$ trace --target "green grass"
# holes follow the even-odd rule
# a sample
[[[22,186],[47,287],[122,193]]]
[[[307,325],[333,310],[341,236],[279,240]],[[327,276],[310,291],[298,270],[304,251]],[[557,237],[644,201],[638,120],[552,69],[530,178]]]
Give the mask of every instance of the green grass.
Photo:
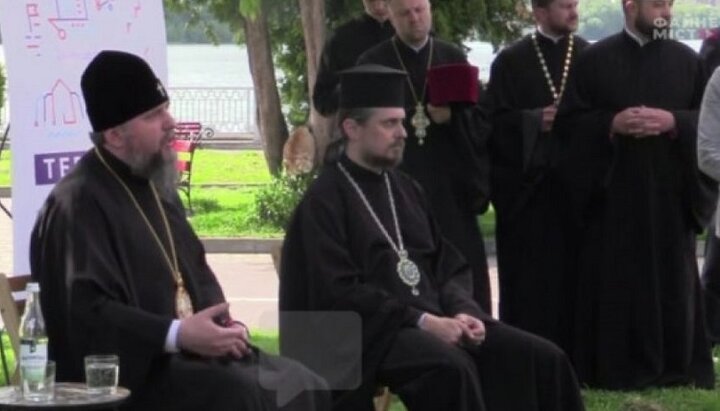
[[[195,152],[192,180],[193,184],[260,184],[270,182],[271,179],[262,150],[246,150],[240,151],[220,150],[200,149]]]
[[[263,226],[256,221],[255,214],[254,192],[258,191],[256,187],[221,188],[204,188],[198,187],[192,189],[193,205],[193,214],[190,218],[191,224],[200,237],[279,237],[283,234],[274,229]]]
[[[0,187],[10,186],[10,175],[11,155],[10,151],[3,150],[0,157]]]

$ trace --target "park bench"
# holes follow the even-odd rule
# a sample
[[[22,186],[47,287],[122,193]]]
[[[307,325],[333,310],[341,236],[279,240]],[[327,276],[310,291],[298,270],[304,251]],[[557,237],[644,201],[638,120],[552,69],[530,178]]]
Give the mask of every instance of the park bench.
[[[180,191],[184,193],[187,199],[189,213],[193,214],[191,194],[191,183],[195,150],[200,146],[203,139],[213,138],[214,132],[213,128],[203,127],[200,122],[177,122],[175,130],[175,139],[173,147],[178,156],[176,166],[178,173],[178,181],[177,186]]]

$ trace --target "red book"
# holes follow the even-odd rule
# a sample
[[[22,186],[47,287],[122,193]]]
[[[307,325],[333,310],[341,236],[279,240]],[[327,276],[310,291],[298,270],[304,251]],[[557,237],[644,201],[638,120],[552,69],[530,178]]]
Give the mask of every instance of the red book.
[[[430,104],[437,106],[446,105],[450,103],[477,103],[479,92],[479,71],[478,67],[464,63],[456,63],[431,67],[427,75],[429,99]]]

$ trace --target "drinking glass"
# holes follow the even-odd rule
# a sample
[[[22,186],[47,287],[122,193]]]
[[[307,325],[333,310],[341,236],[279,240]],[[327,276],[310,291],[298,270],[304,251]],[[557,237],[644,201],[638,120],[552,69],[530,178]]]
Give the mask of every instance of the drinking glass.
[[[114,394],[117,390],[119,374],[119,360],[117,355],[89,355],[84,357],[85,373],[87,387],[90,394]]]
[[[32,362],[28,364],[21,364],[20,368],[21,376],[21,386],[23,399],[36,402],[46,402],[52,400],[54,396],[55,378],[55,362],[50,360],[42,363],[36,363]]]

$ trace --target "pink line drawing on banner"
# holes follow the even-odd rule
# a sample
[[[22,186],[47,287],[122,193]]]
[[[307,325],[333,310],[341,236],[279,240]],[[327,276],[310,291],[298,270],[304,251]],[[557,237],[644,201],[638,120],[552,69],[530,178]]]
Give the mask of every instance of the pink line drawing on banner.
[[[105,6],[109,11],[113,11],[113,6],[114,0],[94,0],[95,4],[96,10],[101,11]]]
[[[42,114],[42,121],[45,126],[49,124],[53,126],[58,125],[58,120],[62,120],[62,125],[69,125],[76,124],[85,116],[80,96],[77,92],[72,90],[62,79],[57,79],[48,93],[44,94],[38,101],[36,106],[35,127],[40,127],[40,117]]]
[[[38,4],[36,3],[26,3],[26,15],[28,19],[28,31],[33,33],[33,27],[37,27],[41,24],[37,20],[40,16]]]
[[[34,27],[40,27],[40,18],[39,5],[36,3],[26,3],[26,15],[28,23],[28,33],[24,36],[26,41],[26,48],[30,50],[36,51],[36,57],[41,55],[39,51],[42,37],[40,34],[35,33]]]
[[[140,2],[141,1],[137,1],[135,5],[133,7],[133,16],[132,18],[133,20],[138,18],[142,10],[142,6]],[[127,23],[126,21],[126,33],[130,33],[133,23],[132,21],[128,21]]]
[[[55,0],[56,16],[58,17],[48,18],[48,21],[55,29],[59,38],[64,41],[67,37],[67,32],[65,28],[69,25],[71,27],[82,27],[88,20],[88,16],[86,0]]]

